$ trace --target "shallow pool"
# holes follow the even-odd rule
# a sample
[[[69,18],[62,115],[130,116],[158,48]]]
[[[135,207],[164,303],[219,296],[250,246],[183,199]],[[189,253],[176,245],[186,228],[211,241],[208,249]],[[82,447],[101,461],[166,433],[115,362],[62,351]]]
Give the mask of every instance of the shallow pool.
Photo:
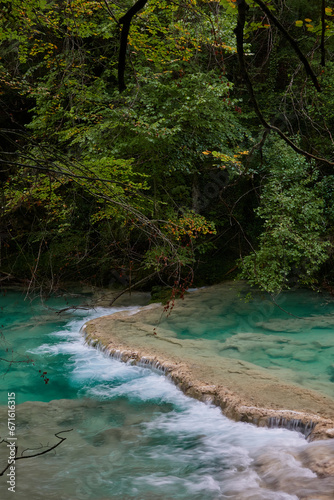
[[[291,500],[334,497],[334,478],[316,476],[316,465],[325,460],[329,463],[334,460],[334,445],[331,441],[308,444],[300,434],[282,429],[267,429],[230,421],[215,407],[187,398],[162,375],[143,368],[123,364],[84,344],[80,329],[88,319],[113,312],[119,309],[73,310],[59,316],[52,310],[64,307],[64,299],[54,299],[45,305],[36,300],[31,304],[16,293],[10,293],[1,299],[2,314],[1,365],[1,439],[7,436],[7,392],[16,392],[16,434],[19,455],[28,456],[46,450],[59,442],[56,433],[67,439],[54,450],[42,455],[17,461],[16,499],[96,500],[116,499],[167,500],[177,499],[206,500],[228,499],[243,500]],[[0,479],[1,500],[13,499],[13,494],[7,490],[6,479],[4,475]],[[1,470],[6,466],[8,452],[5,442],[0,444]]]

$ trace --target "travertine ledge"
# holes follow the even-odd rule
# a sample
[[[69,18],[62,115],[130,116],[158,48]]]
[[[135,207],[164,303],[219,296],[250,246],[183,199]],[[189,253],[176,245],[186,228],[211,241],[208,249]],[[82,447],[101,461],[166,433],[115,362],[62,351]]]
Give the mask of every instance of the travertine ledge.
[[[161,371],[169,378],[187,395],[203,401],[210,402],[220,407],[225,415],[233,420],[252,423],[259,426],[284,427],[301,431],[309,440],[334,438],[334,400],[315,391],[283,381],[266,370],[247,362],[235,359],[225,358],[216,354],[208,354],[205,347],[210,341],[182,339],[176,338],[175,333],[155,326],[158,322],[163,308],[159,304],[145,307],[135,314],[124,311],[92,320],[84,326],[84,334],[87,343],[122,361],[153,368]]]

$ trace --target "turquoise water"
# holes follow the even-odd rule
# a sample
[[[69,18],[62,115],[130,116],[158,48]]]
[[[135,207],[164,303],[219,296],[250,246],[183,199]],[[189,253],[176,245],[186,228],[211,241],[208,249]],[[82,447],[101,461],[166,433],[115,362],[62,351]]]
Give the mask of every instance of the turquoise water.
[[[146,369],[121,363],[84,344],[80,329],[88,319],[115,312],[120,309],[73,310],[59,316],[51,308],[64,308],[64,299],[54,299],[45,307],[37,299],[31,304],[12,292],[1,298],[2,316],[1,357],[8,361],[1,361],[1,404],[6,402],[7,392],[16,392],[16,433],[19,454],[30,455],[58,443],[55,433],[69,431],[60,435],[67,438],[56,450],[38,457],[17,461],[17,489],[14,498],[44,500],[110,500],[114,499],[165,500],[177,499],[206,500],[230,499],[241,500],[292,500],[316,498],[334,498],[334,482],[333,478],[318,478],[312,470],[312,463],[324,456],[331,460],[334,455],[332,442],[308,444],[300,434],[282,429],[267,429],[230,421],[222,415],[218,408],[187,398],[162,375]],[[0,434],[3,439],[7,434],[7,407],[0,406]],[[4,500],[14,497],[7,489],[4,475],[0,479],[0,497]],[[0,443],[1,471],[9,454],[4,443]],[[46,385],[41,375],[44,371],[49,381]],[[10,359],[24,363],[8,364]]]
[[[251,301],[244,301],[248,291],[240,292],[240,284],[230,285],[229,294],[223,287],[197,291],[189,295],[183,309],[176,315],[172,314],[161,322],[162,326],[174,331],[178,338],[197,340],[205,339],[209,348],[216,354],[226,357],[244,360],[267,369],[282,379],[324,393],[334,398],[334,299],[328,295],[305,290],[300,290],[281,294],[277,299],[277,305],[264,294],[253,292]]]

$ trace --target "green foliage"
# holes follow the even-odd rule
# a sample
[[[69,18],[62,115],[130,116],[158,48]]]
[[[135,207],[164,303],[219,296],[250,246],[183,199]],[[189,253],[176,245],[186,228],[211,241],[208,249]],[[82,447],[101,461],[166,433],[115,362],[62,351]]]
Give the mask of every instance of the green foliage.
[[[288,289],[297,284],[306,285],[313,285],[316,281],[316,273],[320,267],[328,258],[328,251],[329,242],[325,239],[326,225],[324,214],[324,203],[317,190],[316,185],[318,175],[313,166],[309,164],[280,141],[272,144],[268,158],[268,177],[261,196],[261,206],[256,211],[263,221],[263,231],[259,238],[258,249],[241,261],[242,268],[241,277],[248,279],[251,284],[271,293],[278,293],[284,289]]]
[[[164,196],[168,198],[178,191],[184,206],[191,205],[191,196],[183,199],[188,190],[184,176],[190,175],[206,165],[201,151],[211,146],[233,150],[238,135],[237,126],[229,96],[228,82],[222,73],[221,67],[208,73],[201,71],[206,51],[223,51],[233,54],[233,35],[209,8],[202,23],[198,23],[197,7],[190,4],[180,7],[164,2],[150,2],[149,7],[134,21],[130,36],[129,46],[137,73],[131,77],[128,92],[121,96],[116,88],[116,76],[119,29],[114,20],[125,12],[114,4],[111,9],[102,2],[75,0],[70,3],[50,3],[37,0],[29,0],[24,4],[14,1],[5,7],[1,25],[1,61],[0,74],[5,96],[18,97],[29,112],[26,128],[30,131],[33,141],[25,143],[20,137],[12,173],[6,176],[3,192],[4,208],[0,222],[9,236],[3,259],[9,272],[42,277],[43,273],[62,278],[77,272],[84,265],[91,276],[99,268],[110,274],[112,267],[124,266],[126,260],[135,258],[137,268],[165,268],[165,256],[168,255],[168,268],[190,265],[195,261],[194,252],[205,252],[205,235],[211,232],[212,227],[203,216],[199,219],[194,215],[199,240],[197,246],[195,233],[177,239],[166,225],[166,218],[151,222],[149,216],[165,213],[166,202]],[[179,217],[177,203],[174,209],[168,208],[168,218],[180,235],[184,229],[184,216]],[[166,190],[165,175],[174,178]],[[16,257],[14,266],[9,256],[14,252]]]
[[[4,129],[15,128],[14,135],[6,134],[0,154],[4,166],[1,171],[3,209],[0,217],[1,233],[6,235],[1,256],[3,269],[39,281],[47,274],[51,281],[82,276],[106,284],[115,270],[121,275],[142,277],[155,271],[167,282],[174,282],[183,272],[181,268],[205,267],[205,260],[216,258],[220,269],[223,254],[228,262],[222,275],[233,269],[233,256],[248,253],[250,245],[258,238],[258,251],[243,259],[243,274],[253,284],[272,292],[291,286],[296,273],[301,284],[312,285],[317,271],[327,258],[326,230],[332,235],[333,223],[332,171],[317,164],[310,164],[280,143],[256,146],[255,137],[262,133],[246,87],[239,74],[234,30],[238,11],[236,0],[170,2],[166,0],[150,0],[132,21],[129,36],[126,72],[127,90],[120,94],[116,85],[120,27],[117,21],[133,3],[128,0],[121,4],[96,0],[74,0],[63,2],[3,0],[0,21],[0,71],[1,95],[4,111],[0,116],[0,124]],[[329,63],[333,50],[333,11],[327,5],[325,39],[326,67],[319,67],[320,9],[307,0],[293,0],[286,9],[281,2],[266,3],[296,40],[305,54],[312,53],[312,65],[323,88],[320,94],[308,84],[298,59],[285,38],[268,20],[254,0],[248,0],[249,7],[245,31],[246,64],[259,102],[266,118],[292,136],[298,134],[302,148],[330,158],[332,154],[333,104],[333,63]]]
[[[233,152],[242,136],[242,132],[237,120],[233,104],[228,97],[228,83],[226,79],[215,74],[198,72],[197,74],[180,74],[179,78],[175,79],[172,74],[162,75],[150,81],[151,75],[142,80],[143,84],[136,96],[136,100],[126,114],[126,119],[121,124],[121,115],[126,113],[121,109],[119,113],[119,133],[114,151],[125,157],[131,152],[145,168],[161,179],[174,173],[190,174],[205,167],[206,160],[203,156],[203,151],[208,148],[219,148],[229,153]],[[106,135],[106,141],[111,136]]]
[[[331,227],[330,233],[334,232],[333,231],[334,225],[334,175],[325,176],[319,184],[319,188],[321,196],[324,201],[324,211],[330,229]]]

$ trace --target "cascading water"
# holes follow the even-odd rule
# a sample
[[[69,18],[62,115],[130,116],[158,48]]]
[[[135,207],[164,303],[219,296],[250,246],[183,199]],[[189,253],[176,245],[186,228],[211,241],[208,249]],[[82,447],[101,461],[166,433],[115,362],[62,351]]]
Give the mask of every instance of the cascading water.
[[[284,418],[278,417],[270,417],[268,423],[268,428],[285,428],[290,430],[297,431],[303,433],[307,437],[310,435],[316,424],[315,422],[310,422],[305,424],[299,419],[293,419],[289,420]]]
[[[85,344],[80,329],[88,319],[120,310],[116,308],[68,312],[66,319],[58,317],[35,301],[32,307],[20,299],[16,293],[3,299],[3,352],[0,356],[16,360],[24,360],[25,347],[34,363],[14,363],[2,378],[2,387],[5,393],[15,391],[17,395],[17,433],[19,452],[29,456],[59,441],[54,434],[63,431],[70,431],[59,435],[67,438],[58,448],[44,455],[17,461],[17,483],[16,498],[42,500],[111,500],[115,499],[166,500],[176,499],[207,500],[229,499],[242,500],[273,500],[334,499],[334,478],[326,475],[333,460],[334,445],[331,441],[307,443],[301,434],[280,428],[268,429],[230,421],[222,415],[220,409],[185,397],[164,375],[145,368],[122,363]],[[6,419],[5,397],[0,408],[1,437],[6,436]],[[2,475],[0,479],[1,499],[6,500],[14,497],[7,489],[6,480]],[[7,450],[0,446],[1,468],[6,461]],[[43,372],[47,372],[48,384],[44,383]],[[10,345],[15,346],[14,354],[10,352]],[[53,306],[60,307],[54,299]]]

